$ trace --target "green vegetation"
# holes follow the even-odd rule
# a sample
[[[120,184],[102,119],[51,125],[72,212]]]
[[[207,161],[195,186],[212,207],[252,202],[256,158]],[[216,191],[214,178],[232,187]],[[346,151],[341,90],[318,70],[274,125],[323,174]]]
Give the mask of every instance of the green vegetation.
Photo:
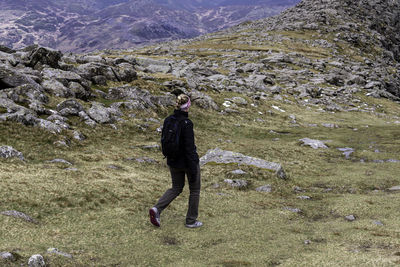
[[[369,113],[323,113],[293,105],[261,101],[257,107],[241,109],[242,115],[223,115],[194,107],[190,115],[194,121],[199,154],[203,155],[209,149],[218,147],[281,163],[291,178],[287,181],[279,180],[271,173],[250,167],[240,167],[248,173],[242,178],[250,182],[250,189],[238,191],[223,185],[226,178],[233,178],[230,172],[239,166],[206,165],[202,169],[203,187],[200,212],[205,227],[192,231],[183,226],[188,189],[162,215],[162,229],[156,229],[148,222],[147,211],[169,185],[169,173],[160,152],[141,149],[142,145],[158,143],[159,137],[155,130],[158,125],[151,125],[145,132],[135,126],[142,118],[155,117],[161,119],[168,113],[164,109],[154,113],[143,113],[117,130],[104,126],[93,129],[77,124],[89,138],[81,143],[72,140],[70,147],[55,148],[53,144],[59,137],[40,130],[12,123],[0,123],[0,144],[9,145],[24,153],[27,162],[2,159],[0,165],[0,210],[16,210],[24,212],[40,221],[40,225],[33,225],[11,217],[0,216],[2,242],[0,250],[16,252],[21,258],[15,266],[25,262],[31,254],[42,253],[51,266],[248,266],[332,266],[339,263],[345,266],[393,266],[399,263],[398,220],[397,205],[400,195],[386,192],[387,188],[399,184],[398,171],[399,163],[371,163],[376,159],[398,158],[400,147],[398,126]],[[327,150],[315,150],[300,146],[298,139],[305,137],[331,141]],[[400,111],[399,105],[387,101],[367,98],[371,105],[380,105],[382,110],[395,114]],[[75,256],[73,260],[44,252],[52,246]],[[65,165],[47,163],[54,158],[62,158],[73,163],[77,171],[69,171]],[[351,147],[356,150],[349,161],[345,159],[337,147]],[[131,159],[147,156],[156,159],[158,163],[144,164]],[[273,189],[273,193],[260,193],[253,189],[269,183]],[[301,127],[291,127],[287,114],[295,114]],[[226,93],[213,96],[219,104],[227,98],[238,94]],[[319,126],[326,122],[339,124],[339,128],[331,129]],[[270,114],[271,105],[279,105],[286,113],[274,112]],[[353,222],[346,221],[344,217],[353,213],[357,219]],[[312,200],[298,200],[299,195],[311,196]],[[284,208],[297,208],[302,211],[297,214]],[[298,194],[293,190],[297,186],[305,191]],[[372,221],[381,221],[385,226],[375,225]],[[318,127],[308,127],[308,123],[316,123]],[[375,153],[373,149],[379,149],[382,153]],[[265,121],[253,121],[256,117]]]
[[[199,219],[205,223],[201,229],[192,230],[184,227],[188,193],[187,188],[162,215],[162,229],[153,228],[148,219],[148,210],[170,185],[169,171],[160,151],[144,149],[144,145],[158,144],[160,137],[156,130],[161,124],[146,119],[155,118],[161,121],[171,110],[134,111],[135,116],[125,116],[126,122],[114,129],[107,125],[90,128],[76,118],[69,121],[72,127],[78,129],[89,138],[79,143],[68,133],[57,136],[40,129],[9,122],[0,122],[0,146],[8,144],[24,154],[25,162],[15,159],[0,159],[0,211],[17,210],[25,213],[40,221],[38,225],[27,223],[19,219],[0,215],[0,251],[12,252],[19,257],[15,263],[0,262],[2,266],[21,266],[31,255],[40,253],[51,266],[344,266],[397,266],[400,262],[398,206],[400,194],[386,190],[400,184],[399,169],[400,163],[385,161],[389,159],[400,159],[400,134],[398,120],[400,109],[399,103],[367,97],[363,94],[355,95],[361,108],[374,107],[377,112],[323,112],[323,106],[301,106],[293,96],[285,96],[284,101],[266,100],[254,100],[249,95],[208,90],[207,94],[220,106],[228,98],[240,96],[250,102],[246,107],[238,107],[240,114],[229,114],[204,110],[194,106],[190,114],[195,126],[196,143],[201,156],[209,150],[217,147],[282,164],[290,179],[281,181],[273,173],[252,167],[229,165],[206,165],[202,167],[202,191]],[[215,61],[222,61],[224,55],[253,51],[271,51],[296,52],[311,58],[324,58],[331,54],[330,49],[308,46],[299,41],[290,41],[249,45],[237,42],[244,40],[236,36],[196,42],[183,47],[190,63],[216,55]],[[146,74],[154,80],[138,79],[130,84],[159,95],[165,91],[161,83],[174,78],[169,74]],[[230,172],[239,168],[247,173],[237,179],[246,179],[250,185],[246,190],[236,190],[225,185],[224,180],[237,178]],[[299,139],[306,137],[326,141],[329,148],[316,150],[301,146]],[[45,253],[51,246],[73,255],[73,259]],[[320,38],[312,33],[276,33],[293,38]],[[343,45],[339,52],[357,58],[357,52]],[[347,160],[338,148],[350,147],[355,150]],[[272,186],[272,193],[256,192],[256,188],[268,184]],[[55,158],[69,160],[73,165],[48,163]],[[260,58],[242,57],[237,60],[248,63],[259,62]],[[156,163],[140,163],[135,159],[145,157],[155,159]],[[70,140],[69,146],[56,146],[55,142],[66,138]],[[122,83],[109,83],[107,87],[92,88],[105,91]],[[53,108],[62,100],[53,97],[48,105]],[[323,123],[337,124],[337,128],[324,128]],[[296,115],[297,126],[291,123],[290,114]],[[357,220],[350,222],[344,218],[353,214]],[[107,105],[113,102],[105,99],[95,99]],[[276,111],[272,106],[277,106],[286,112]],[[299,199],[298,196],[309,196],[310,200]],[[299,67],[294,64],[289,64],[296,71]],[[223,73],[228,73],[222,66],[219,70]],[[300,209],[297,214],[289,209]],[[149,54],[143,50],[136,54]],[[375,163],[378,159],[386,162]]]

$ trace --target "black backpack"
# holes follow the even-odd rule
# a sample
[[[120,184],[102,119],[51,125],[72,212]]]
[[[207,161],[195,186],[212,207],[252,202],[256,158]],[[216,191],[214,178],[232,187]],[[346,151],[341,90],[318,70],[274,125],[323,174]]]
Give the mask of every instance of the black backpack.
[[[162,132],[161,140],[161,144],[162,152],[165,157],[172,158],[176,158],[179,152],[180,136],[181,132],[181,128],[180,123],[186,118],[176,118],[173,114],[165,119]]]

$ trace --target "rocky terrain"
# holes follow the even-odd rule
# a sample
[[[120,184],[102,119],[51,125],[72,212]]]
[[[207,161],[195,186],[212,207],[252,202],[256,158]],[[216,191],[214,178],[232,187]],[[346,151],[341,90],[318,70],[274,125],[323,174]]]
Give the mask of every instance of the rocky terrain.
[[[212,3],[200,1],[189,1],[131,0],[101,1],[97,0],[73,1],[64,2],[60,1],[1,1],[0,6],[0,16],[2,20],[0,27],[0,44],[17,49],[34,44],[40,45],[66,51],[84,52],[110,48],[129,48],[136,45],[175,39],[188,38],[232,26],[244,21],[262,18],[277,14],[284,9],[295,4],[298,0],[276,1],[213,1]]]
[[[52,262],[56,267],[65,264],[118,266],[143,265],[150,253],[155,262],[164,265],[179,262],[187,266],[194,264],[232,266],[252,265],[327,266],[341,263],[345,266],[393,266],[399,262],[397,198],[399,189],[397,169],[399,162],[400,60],[399,55],[400,5],[399,1],[362,0],[357,2],[345,0],[305,0],[275,17],[244,23],[229,29],[187,40],[177,40],[136,49],[109,49],[85,54],[65,53],[38,45],[17,49],[0,46],[0,124],[3,141],[0,146],[2,193],[7,199],[0,203],[0,219],[5,221],[7,246],[0,248],[0,260],[11,262]],[[186,202],[179,202],[163,215],[166,222],[162,232],[149,230],[142,217],[169,175],[159,151],[159,136],[163,119],[173,108],[176,94],[182,91],[191,95],[197,142],[201,157],[204,201],[202,213],[210,227],[199,235],[180,231],[176,214],[185,208]],[[27,237],[23,243],[14,241],[14,219],[23,224],[20,229],[44,239]],[[201,256],[188,257],[194,243],[198,243]],[[221,221],[221,217],[233,223],[228,228]],[[32,135],[20,132],[20,128],[32,130]],[[44,257],[33,253],[46,253]]]
[[[111,51],[93,55],[63,54],[59,51],[33,46],[16,51],[2,46],[0,56],[1,120],[14,120],[29,125],[36,125],[58,133],[68,128],[68,116],[77,116],[93,127],[97,123],[112,123],[121,119],[121,108],[142,109],[173,105],[173,95],[167,92],[176,89],[187,90],[201,107],[235,113],[235,99],[219,107],[207,94],[208,90],[219,92],[228,91],[244,94],[254,99],[274,98],[285,102],[292,98],[301,105],[320,105],[325,111],[347,111],[368,110],[354,94],[360,92],[369,96],[384,97],[398,102],[400,95],[399,52],[399,4],[394,2],[380,3],[361,2],[353,5],[362,6],[357,13],[350,12],[352,3],[344,1],[321,1],[316,8],[315,1],[306,1],[276,17],[252,23],[247,23],[228,30],[188,41],[177,41],[138,51],[143,55],[121,51]],[[170,81],[157,82],[164,94],[155,96],[139,87],[128,84],[138,79],[153,83],[158,81],[153,75],[158,73],[169,75]],[[108,107],[96,102],[100,99],[121,100]],[[106,86],[111,82],[116,82],[120,86],[108,87],[104,91],[94,90],[94,86]],[[360,20],[366,14],[372,14],[367,22]],[[209,53],[204,61],[197,55]],[[386,12],[385,16],[373,15],[379,11]],[[57,99],[56,106],[50,107],[53,98]]]

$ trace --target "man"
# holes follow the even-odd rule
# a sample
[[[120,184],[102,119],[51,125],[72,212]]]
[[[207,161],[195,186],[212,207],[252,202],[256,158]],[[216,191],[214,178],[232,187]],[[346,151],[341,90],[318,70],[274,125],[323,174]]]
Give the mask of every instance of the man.
[[[171,118],[178,122],[179,140],[177,153],[173,155],[167,156],[167,163],[170,169],[172,181],[172,188],[168,189],[159,200],[156,205],[149,210],[150,222],[155,226],[160,227],[160,214],[182,191],[185,184],[185,174],[188,178],[190,194],[185,226],[189,228],[197,228],[203,226],[202,222],[197,221],[201,185],[199,159],[196,149],[193,128],[193,124],[188,117],[188,112],[191,105],[190,99],[186,94],[182,94],[177,97],[177,106],[172,115],[165,119],[162,136],[165,136],[166,124],[171,122]]]

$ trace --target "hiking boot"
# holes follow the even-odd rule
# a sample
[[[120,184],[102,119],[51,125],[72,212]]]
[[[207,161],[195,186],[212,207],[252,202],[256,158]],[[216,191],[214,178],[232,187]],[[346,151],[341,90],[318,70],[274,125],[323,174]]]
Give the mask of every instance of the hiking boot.
[[[157,208],[156,207],[152,207],[149,211],[150,219],[150,221],[154,226],[159,227],[160,227],[160,215]]]
[[[199,221],[195,221],[194,223],[190,224],[186,224],[184,225],[188,228],[197,228],[202,226],[203,224],[203,223]]]

